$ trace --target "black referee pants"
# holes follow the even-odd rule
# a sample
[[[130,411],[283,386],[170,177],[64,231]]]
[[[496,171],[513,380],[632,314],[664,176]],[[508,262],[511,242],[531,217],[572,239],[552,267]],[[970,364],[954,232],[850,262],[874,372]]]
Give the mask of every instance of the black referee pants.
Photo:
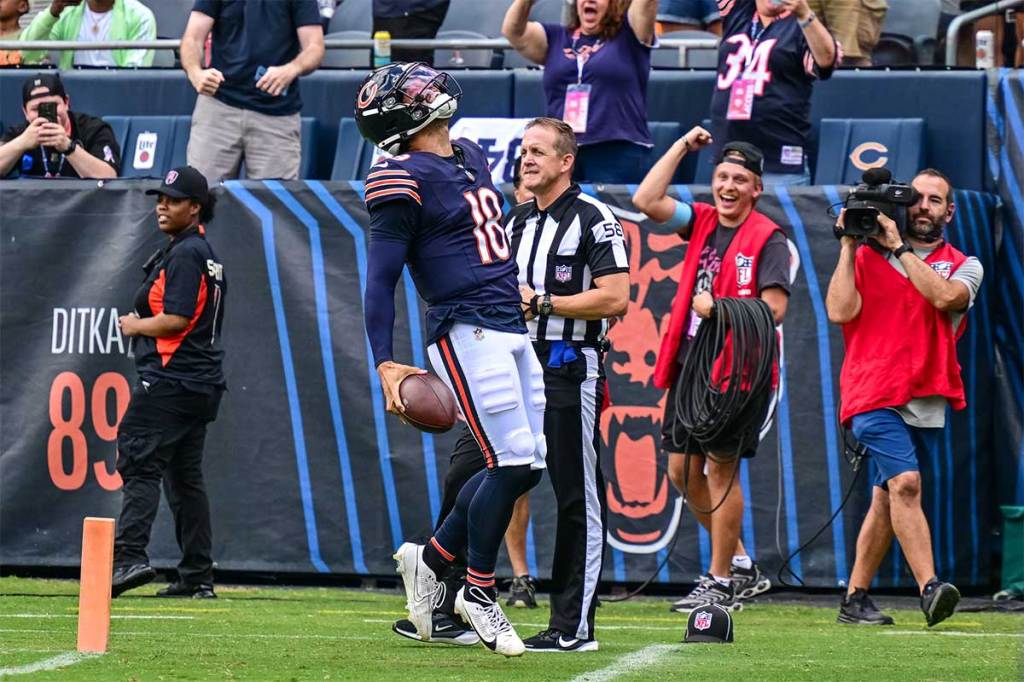
[[[536,342],[535,349],[544,370],[546,405],[544,428],[547,445],[547,468],[557,502],[557,525],[552,565],[551,610],[549,626],[572,638],[593,639],[598,588],[604,559],[606,516],[605,485],[599,462],[599,418],[605,390],[602,353],[592,347],[574,346],[576,359],[556,367],[550,367],[551,342]]]
[[[209,505],[202,474],[202,460],[207,424],[215,419],[223,391],[219,388],[211,388],[209,393],[188,390],[176,381],[160,379],[146,387],[141,381],[133,391],[130,403],[118,428],[117,444],[118,450],[117,469],[123,480],[123,499],[114,550],[114,567],[149,562],[147,552],[153,522],[159,506],[161,481],[174,518],[176,538],[183,555],[178,568],[180,581],[192,585],[213,583],[212,536]]]

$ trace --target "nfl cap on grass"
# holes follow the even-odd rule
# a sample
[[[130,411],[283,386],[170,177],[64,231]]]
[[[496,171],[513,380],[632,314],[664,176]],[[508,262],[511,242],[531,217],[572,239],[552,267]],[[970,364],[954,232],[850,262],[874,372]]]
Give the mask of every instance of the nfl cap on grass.
[[[710,604],[694,609],[690,613],[684,638],[684,643],[733,643],[733,626],[731,614],[727,609],[717,604]]]

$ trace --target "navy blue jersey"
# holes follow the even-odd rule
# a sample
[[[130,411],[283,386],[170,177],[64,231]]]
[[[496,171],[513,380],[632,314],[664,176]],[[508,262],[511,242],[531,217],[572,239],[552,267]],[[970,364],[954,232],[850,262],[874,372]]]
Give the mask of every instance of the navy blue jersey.
[[[802,173],[810,124],[810,101],[814,80],[830,78],[834,64],[824,68],[815,63],[796,16],[788,13],[779,16],[766,26],[761,24],[754,0],[719,0],[723,21],[723,36],[719,52],[717,83],[711,101],[711,130],[714,140],[711,157],[717,158],[722,145],[730,141],[742,140],[757,145],[765,155],[765,170],[770,173]],[[736,85],[745,80],[752,89],[752,105],[748,120],[729,115],[730,99],[742,96]]]
[[[447,332],[453,322],[464,322],[492,330],[526,333],[518,289],[517,269],[502,224],[502,195],[492,184],[487,159],[478,145],[462,138],[453,142],[455,156],[445,158],[432,153],[414,152],[381,160],[370,169],[365,186],[365,198],[371,220],[371,269],[376,269],[373,261],[387,258],[384,244],[404,248],[404,257],[420,295],[427,303],[427,343],[433,343]],[[367,309],[367,329],[378,363],[390,357],[390,333],[386,341],[374,328],[375,322]],[[375,296],[388,296],[386,291],[376,290]]]

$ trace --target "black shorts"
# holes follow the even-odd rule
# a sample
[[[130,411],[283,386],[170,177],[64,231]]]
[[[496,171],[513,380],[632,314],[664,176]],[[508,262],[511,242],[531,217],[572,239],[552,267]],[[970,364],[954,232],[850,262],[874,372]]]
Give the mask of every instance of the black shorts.
[[[676,419],[676,405],[677,381],[670,388],[667,397],[661,429],[662,441],[661,446],[664,451],[672,453],[699,455],[713,454],[731,456],[738,452],[742,458],[754,458],[759,443],[761,431],[771,405],[771,400],[761,406],[751,403],[744,409],[759,426],[757,430],[744,434],[730,433],[704,447],[697,442]],[[757,410],[758,414],[754,415],[753,410]]]

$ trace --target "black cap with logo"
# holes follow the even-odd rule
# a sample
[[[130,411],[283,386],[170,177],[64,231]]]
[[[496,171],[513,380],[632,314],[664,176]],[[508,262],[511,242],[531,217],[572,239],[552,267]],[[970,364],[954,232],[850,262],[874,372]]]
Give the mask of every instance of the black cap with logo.
[[[735,141],[723,144],[717,163],[729,162],[740,165],[758,176],[762,176],[764,171],[764,155],[758,147],[748,142]]]
[[[65,98],[67,97],[65,89],[59,75],[55,73],[40,73],[30,77],[23,83],[22,92],[23,105],[36,98],[55,95]]]
[[[733,643],[733,624],[729,610],[717,604],[709,604],[694,609],[690,613],[684,638],[684,643]]]
[[[204,205],[208,203],[208,185],[206,179],[200,171],[190,166],[183,166],[170,170],[167,174],[159,188],[147,190],[144,194],[151,195],[163,195],[180,199],[186,198],[193,199]]]

